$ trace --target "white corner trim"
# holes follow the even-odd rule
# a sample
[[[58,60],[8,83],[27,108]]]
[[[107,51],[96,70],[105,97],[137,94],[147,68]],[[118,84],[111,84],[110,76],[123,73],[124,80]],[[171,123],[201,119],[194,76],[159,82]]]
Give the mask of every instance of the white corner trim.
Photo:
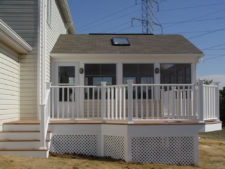
[[[0,36],[0,39],[3,40],[3,41],[17,52],[22,54],[26,54],[31,51],[32,51],[32,47],[24,40],[12,29],[4,22],[0,18],[0,34],[3,36]]]

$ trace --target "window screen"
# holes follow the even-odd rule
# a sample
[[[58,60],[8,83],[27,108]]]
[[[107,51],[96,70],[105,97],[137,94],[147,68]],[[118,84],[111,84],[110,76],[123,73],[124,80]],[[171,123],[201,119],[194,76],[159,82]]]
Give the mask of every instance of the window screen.
[[[161,75],[160,74],[161,79],[161,83],[164,84],[187,84],[191,83],[191,64],[175,64],[165,63],[160,65]]]

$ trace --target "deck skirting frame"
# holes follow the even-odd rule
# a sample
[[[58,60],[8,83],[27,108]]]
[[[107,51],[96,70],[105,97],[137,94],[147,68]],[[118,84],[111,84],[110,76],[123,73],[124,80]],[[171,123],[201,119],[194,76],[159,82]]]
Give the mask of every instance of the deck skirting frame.
[[[202,126],[200,125],[130,125],[90,124],[71,124],[61,125],[53,124],[49,126],[52,133],[52,138],[50,152],[76,154],[88,155],[106,157],[110,157],[116,159],[121,159],[127,161],[134,161],[144,163],[159,163],[181,165],[198,165],[198,132]]]

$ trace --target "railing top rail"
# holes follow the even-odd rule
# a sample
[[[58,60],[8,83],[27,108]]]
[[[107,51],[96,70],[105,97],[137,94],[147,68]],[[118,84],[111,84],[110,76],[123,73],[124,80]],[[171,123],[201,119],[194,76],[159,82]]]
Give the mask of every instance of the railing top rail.
[[[133,86],[193,86],[196,84],[133,84]]]
[[[82,85],[51,85],[50,88],[101,88],[101,86],[90,86],[86,85],[80,86]],[[131,84],[134,86],[172,86],[170,87],[175,86],[194,86],[198,84]],[[108,85],[104,87],[126,87],[129,85],[127,84],[122,84],[120,85]],[[204,87],[217,87],[217,85],[211,85],[203,84]]]
[[[101,86],[92,86],[82,85],[84,86],[78,85],[51,85],[50,88],[101,88]],[[193,86],[196,84],[131,84],[134,86]],[[129,85],[127,84],[123,84],[119,85],[109,85],[105,86],[106,88],[109,87],[107,88],[114,87],[126,87]],[[214,85],[209,85],[212,86],[214,87]],[[208,84],[207,86],[209,86]]]
[[[203,84],[204,87],[215,87],[215,88],[219,86],[211,84],[210,85],[204,84]]]
[[[99,88],[102,86],[87,86],[73,85],[75,86],[67,85],[53,85],[49,87],[52,88]]]

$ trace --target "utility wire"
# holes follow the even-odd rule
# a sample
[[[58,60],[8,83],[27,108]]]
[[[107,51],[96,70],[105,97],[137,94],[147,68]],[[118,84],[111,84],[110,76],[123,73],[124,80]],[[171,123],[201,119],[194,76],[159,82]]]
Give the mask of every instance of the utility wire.
[[[225,43],[219,43],[221,44],[214,45],[201,49],[202,50],[211,49],[217,47],[225,46]]]
[[[210,3],[212,4],[202,5],[197,5],[185,7],[178,8],[166,9],[161,9],[160,12],[174,11],[181,10],[191,9],[196,8],[208,7],[211,6],[209,7],[214,6],[216,6],[225,4],[225,3]]]
[[[93,27],[93,25],[95,25],[99,23],[99,24],[103,22],[101,21],[108,19],[108,18],[112,18],[112,15],[114,18],[114,16],[122,13],[128,11],[126,10],[132,8],[137,5],[134,4],[127,7],[123,8],[122,8],[107,15],[102,17],[97,20],[95,20],[86,24],[81,26],[80,28],[79,26],[79,29],[84,30],[88,29],[89,27]]]
[[[218,55],[220,56],[211,57],[203,60],[205,61],[212,60],[217,58],[221,58],[225,57],[225,53],[224,55]]]
[[[225,19],[225,17],[214,17],[216,18],[212,18],[200,19],[187,21],[183,22],[185,21],[170,22],[162,23],[163,24],[176,24],[185,23],[189,23],[200,22],[213,20],[214,21],[221,20]]]
[[[225,28],[220,28],[222,29],[218,29],[213,31],[209,31],[209,32],[198,35],[189,37],[189,39],[192,39],[205,36],[216,32],[223,31],[225,30]]]
[[[212,12],[206,13],[208,14],[201,15],[197,17],[195,17],[181,21],[178,22],[180,23],[175,23],[170,25],[166,27],[163,28],[169,28],[175,26],[175,25],[184,23],[193,21],[199,18],[201,18],[209,15],[218,14],[220,12],[224,12],[225,10],[223,9],[221,10],[217,10]]]

